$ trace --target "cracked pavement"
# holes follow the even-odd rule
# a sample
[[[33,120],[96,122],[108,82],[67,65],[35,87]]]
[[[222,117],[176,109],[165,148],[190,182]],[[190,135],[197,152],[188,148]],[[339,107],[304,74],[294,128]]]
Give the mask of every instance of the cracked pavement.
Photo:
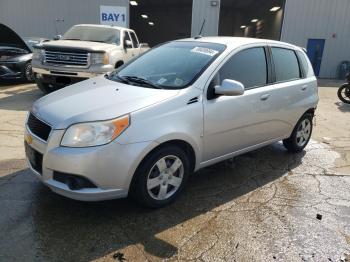
[[[232,261],[350,261],[350,106],[339,103],[336,94],[337,89],[333,87],[320,87],[320,101],[312,140],[304,152],[294,155],[287,152],[280,143],[263,148],[201,170],[191,177],[183,194],[174,204],[159,210],[144,209],[128,199],[90,203],[74,201],[54,194],[37,180],[29,171],[24,160],[23,137],[23,126],[28,108],[42,94],[32,85],[0,86],[0,261],[125,261]],[[317,219],[317,215],[321,215],[323,219]]]

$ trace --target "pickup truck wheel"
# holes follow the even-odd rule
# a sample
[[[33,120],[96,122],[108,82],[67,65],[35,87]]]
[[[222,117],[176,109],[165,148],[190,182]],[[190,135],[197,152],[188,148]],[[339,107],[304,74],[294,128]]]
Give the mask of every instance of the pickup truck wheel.
[[[169,204],[175,200],[180,194],[184,187],[190,172],[190,165],[189,160],[185,152],[178,147],[170,145],[152,152],[141,164],[135,173],[133,181],[130,188],[130,194],[136,201],[145,206],[153,208],[159,208]]]
[[[304,114],[300,119],[294,128],[294,129],[290,137],[284,140],[283,139],[283,144],[286,148],[289,151],[294,153],[301,152],[307,145],[311,137],[313,126],[313,115],[309,114]]]
[[[53,91],[50,87],[50,85],[46,83],[42,83],[41,81],[37,80],[36,79],[36,83],[39,89],[45,94],[47,94]]]

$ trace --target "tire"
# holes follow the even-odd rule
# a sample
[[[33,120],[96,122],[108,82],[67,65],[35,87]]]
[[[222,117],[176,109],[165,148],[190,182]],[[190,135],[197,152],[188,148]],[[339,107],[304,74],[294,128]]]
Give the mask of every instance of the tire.
[[[45,94],[47,94],[53,91],[49,84],[41,82],[40,80],[36,80],[36,83],[39,89]]]
[[[33,82],[34,80],[34,75],[32,69],[31,61],[30,61],[26,63],[23,70],[23,79],[28,82]]]
[[[345,84],[341,86],[338,90],[337,94],[339,99],[344,103],[350,104],[350,84]]]
[[[188,157],[182,149],[176,146],[169,145],[152,152],[142,162],[135,173],[130,189],[130,196],[136,200],[139,203],[144,206],[152,208],[159,208],[169,204],[175,200],[181,193],[185,185],[190,172],[190,162]],[[171,168],[175,164],[176,169],[174,173]]]
[[[302,151],[307,145],[311,137],[313,128],[313,115],[311,114],[304,114],[299,120],[295,127],[294,128],[292,133],[290,137],[284,140],[283,139],[283,144],[288,151],[293,153],[297,153]]]

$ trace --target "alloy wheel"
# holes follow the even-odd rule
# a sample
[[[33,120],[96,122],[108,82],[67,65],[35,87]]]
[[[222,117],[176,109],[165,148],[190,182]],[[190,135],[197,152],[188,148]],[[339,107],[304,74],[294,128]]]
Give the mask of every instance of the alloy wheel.
[[[311,133],[311,123],[309,119],[304,119],[300,124],[298,128],[297,135],[296,134],[297,145],[301,147],[305,145],[308,141],[310,137]]]
[[[180,187],[182,183],[184,174],[184,166],[180,158],[172,155],[168,155],[160,159],[154,164],[149,173],[147,179],[147,189],[149,194],[153,199],[158,200],[165,200],[169,198],[174,194],[175,194]]]

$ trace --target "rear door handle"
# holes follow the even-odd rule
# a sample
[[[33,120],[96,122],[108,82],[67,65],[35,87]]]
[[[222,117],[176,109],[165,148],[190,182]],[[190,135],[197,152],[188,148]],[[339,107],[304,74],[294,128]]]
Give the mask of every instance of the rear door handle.
[[[308,85],[303,85],[301,89],[303,91],[307,89]]]
[[[260,99],[260,100],[264,101],[267,100],[270,96],[270,94],[265,94],[261,96]]]

